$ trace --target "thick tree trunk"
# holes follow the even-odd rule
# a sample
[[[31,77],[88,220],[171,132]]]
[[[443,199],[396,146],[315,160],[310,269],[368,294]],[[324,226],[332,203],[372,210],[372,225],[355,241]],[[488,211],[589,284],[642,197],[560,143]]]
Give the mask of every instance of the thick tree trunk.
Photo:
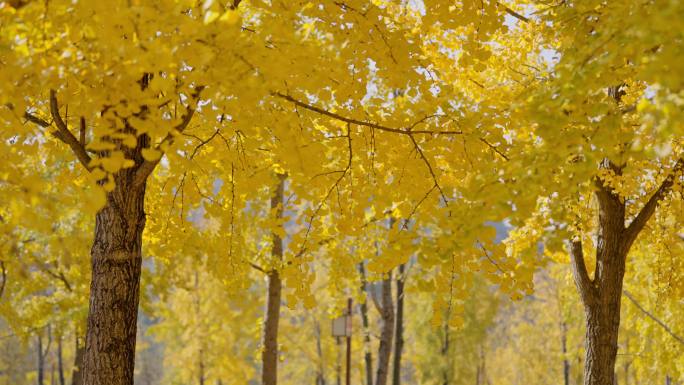
[[[404,327],[403,323],[404,301],[404,279],[405,265],[403,264],[399,266],[398,276],[396,280],[396,311],[395,344],[393,366],[393,378],[392,385],[401,385],[401,363],[403,346],[404,342],[403,335]]]
[[[278,329],[282,289],[282,284],[278,269],[276,268],[268,272],[268,293],[264,332],[262,359],[262,385],[277,385],[278,348]],[[276,216],[282,219],[283,211],[283,201],[285,176],[279,176],[280,181],[271,199],[271,208],[276,210]],[[281,263],[283,255],[283,245],[282,240],[275,232],[272,235],[273,240],[272,253],[274,260],[274,264],[278,265]]]
[[[364,264],[362,261],[358,266],[361,279],[361,289],[365,299],[360,305],[360,313],[362,321],[362,325],[364,336],[364,355],[366,379],[366,385],[373,385],[373,365],[371,348],[370,331],[368,314],[367,283],[365,268]]]
[[[379,349],[378,350],[378,368],[377,368],[375,385],[386,385],[389,375],[389,364],[391,353],[394,330],[394,306],[392,298],[392,270],[382,282],[382,299],[381,312],[382,326]]]
[[[135,146],[131,148],[114,134],[108,138],[115,150],[123,153],[129,167],[120,169],[113,174],[114,190],[107,193],[105,206],[96,214],[95,232],[91,255],[92,271],[85,348],[83,359],[82,381],[86,385],[132,385],[134,377],[136,330],[142,255],[142,235],[145,225],[144,200],[147,179],[156,167],[160,160],[145,160],[141,150],[153,147],[149,135],[140,133],[122,117],[123,128],[115,130],[117,134],[133,135],[137,138]],[[56,91],[50,89],[50,113],[61,137],[70,147],[86,170],[92,171],[94,166],[86,147],[87,129],[85,118],[81,117],[80,140],[73,136],[61,114]],[[173,128],[176,133],[181,133],[191,121],[201,93],[203,86],[196,86],[188,101],[193,100],[186,108],[180,123]],[[154,74],[144,73],[139,82],[141,89],[145,91]],[[149,106],[140,106],[139,111],[133,114],[140,119],[145,119],[149,112]],[[172,144],[173,134],[163,140],[164,145]],[[98,157],[107,158],[111,150],[99,152]],[[97,182],[104,185],[107,179]]]
[[[599,226],[596,253],[596,265],[593,279],[589,277],[585,264],[581,240],[574,239],[571,246],[571,257],[576,285],[585,309],[586,321],[586,354],[584,376],[584,385],[615,385],[615,364],[618,346],[618,333],[620,321],[620,310],[623,280],[625,272],[626,258],[629,249],[648,219],[653,214],[658,199],[663,197],[669,178],[646,205],[628,227],[625,227],[625,201],[600,180],[596,179],[596,195],[599,205]],[[622,174],[622,168],[605,159],[600,168],[610,170],[617,175]]]
[[[88,385],[133,385],[134,374],[137,318],[142,257],[141,250],[145,218],[144,208],[145,184],[135,187],[126,177],[129,173],[122,172],[117,178],[117,185],[114,191],[108,194],[106,206],[96,214],[95,237],[91,252],[92,260],[92,273],[85,353],[83,363],[83,384]]]

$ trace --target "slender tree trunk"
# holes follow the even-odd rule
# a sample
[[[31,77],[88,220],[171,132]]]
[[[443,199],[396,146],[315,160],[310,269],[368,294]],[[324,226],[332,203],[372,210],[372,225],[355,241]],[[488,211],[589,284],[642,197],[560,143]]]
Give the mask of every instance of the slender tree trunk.
[[[205,367],[203,355],[203,349],[200,349],[199,354],[199,385],[205,385]]]
[[[59,384],[62,385],[66,385],[64,373],[63,356],[62,335],[58,336],[58,352],[57,356],[58,362],[58,368]]]
[[[386,385],[389,375],[389,365],[391,353],[394,330],[394,306],[392,298],[392,271],[387,273],[387,277],[382,282],[382,298],[381,313],[382,325],[379,349],[378,350],[378,368],[377,368],[375,385]]]
[[[570,385],[570,364],[567,355],[567,325],[565,321],[561,321],[560,325],[561,333],[561,346],[563,358],[563,367],[564,385]]]
[[[624,385],[629,385],[629,373],[630,375],[629,369],[631,362],[626,358],[625,358],[623,367],[624,371]],[[625,341],[625,351],[629,353],[629,339],[628,337]]]
[[[319,362],[318,363],[318,367],[316,375],[316,385],[326,385],[325,374],[325,370],[324,359],[322,350],[321,331],[320,324],[316,318],[315,324],[316,348]]]
[[[368,315],[367,281],[364,263],[362,261],[358,266],[361,279],[361,289],[365,299],[360,305],[360,312],[364,336],[364,355],[366,379],[366,385],[373,385],[373,365],[371,348],[370,331]]]
[[[85,347],[82,339],[78,337],[78,330],[76,330],[75,348],[74,363],[72,374],[72,380],[71,385],[82,385],[83,383],[82,366],[85,353]]]
[[[90,290],[90,305],[87,326],[85,353],[83,363],[83,381],[85,385],[133,385],[137,322],[142,255],[141,249],[145,218],[144,208],[145,184],[136,187],[131,185],[126,172],[120,172],[115,190],[108,194],[106,206],[96,214],[95,237],[91,252],[92,260],[92,276]]]
[[[398,276],[396,280],[396,309],[395,344],[393,366],[393,378],[392,385],[401,385],[401,363],[403,346],[404,342],[403,335],[404,327],[403,323],[404,303],[404,279],[405,265],[403,264],[399,266]]]
[[[444,339],[442,345],[441,352],[444,362],[444,369],[442,373],[443,380],[441,385],[449,385],[450,381],[450,375],[449,377],[450,372],[449,357],[450,337],[448,321],[444,321]],[[478,378],[479,376],[479,365],[478,367]]]
[[[282,283],[277,266],[268,273],[268,293],[264,332],[262,359],[262,385],[277,385],[278,345],[278,329],[282,289]],[[271,208],[276,210],[276,216],[281,219],[283,215],[283,202],[285,175],[279,175],[279,182],[271,199]],[[272,235],[273,241],[272,254],[275,264],[279,265],[282,260],[283,254],[283,246],[282,239],[274,232]]]
[[[44,385],[44,362],[45,357],[43,353],[43,349],[42,336],[39,334],[37,337],[37,351],[38,355],[37,376],[37,385]]]

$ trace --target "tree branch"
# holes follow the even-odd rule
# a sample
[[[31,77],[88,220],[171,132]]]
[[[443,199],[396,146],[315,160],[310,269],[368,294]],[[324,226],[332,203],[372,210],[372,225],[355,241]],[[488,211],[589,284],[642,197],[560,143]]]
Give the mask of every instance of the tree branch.
[[[199,97],[201,92],[205,87],[203,86],[197,86],[192,96],[194,105],[190,104],[187,108],[186,114],[182,117],[182,121],[174,127],[173,131],[168,134],[154,149],[163,153],[162,149],[172,144],[174,139],[175,135],[182,133],[186,129],[193,117],[200,99]],[[154,169],[161,160],[161,155],[158,159],[151,161],[146,159],[139,167],[135,174],[134,185],[138,186],[145,182]]]
[[[522,21],[526,23],[530,23],[530,19],[514,11],[510,8],[503,4],[499,2],[496,3],[500,5],[500,6],[504,8],[505,12],[511,16],[515,17],[517,19]]]
[[[81,145],[85,147],[86,143],[86,123],[85,119],[82,115],[80,118],[80,132],[79,141]]]
[[[679,158],[673,168],[671,172],[662,183],[658,189],[650,198],[641,210],[629,225],[625,231],[624,242],[624,247],[628,250],[655,211],[660,202],[670,191],[675,181],[675,179],[684,169],[684,158]]]
[[[288,95],[277,92],[272,94],[286,100],[300,107],[329,117],[338,120],[351,124],[377,129],[382,131],[395,133],[405,135],[418,134],[441,135],[462,135],[463,131],[442,131],[420,130],[411,130],[410,127],[413,127],[427,119],[424,118],[415,123],[407,129],[402,129],[394,128],[370,122],[362,121],[336,114],[315,106],[300,101]]]
[[[87,153],[84,146],[79,141],[69,130],[66,124],[60,115],[58,102],[55,89],[50,89],[50,112],[57,129],[58,135],[54,135],[57,137],[69,146],[80,162],[84,166],[86,170],[91,171],[90,163],[91,159]]]
[[[669,334],[680,343],[684,345],[684,337],[680,336],[675,333],[663,322],[657,318],[638,303],[631,294],[627,290],[623,290],[623,294],[643,313],[654,321],[660,326]]]
[[[570,253],[573,276],[578,290],[584,304],[586,304],[593,299],[595,292],[595,288],[586,268],[583,252],[582,243],[580,239],[572,241]]]

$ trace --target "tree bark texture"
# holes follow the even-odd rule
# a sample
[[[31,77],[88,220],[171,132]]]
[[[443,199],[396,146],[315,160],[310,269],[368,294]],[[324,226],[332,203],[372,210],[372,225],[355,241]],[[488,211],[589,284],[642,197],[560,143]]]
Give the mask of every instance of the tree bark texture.
[[[264,329],[262,360],[262,385],[277,385],[278,349],[278,329],[282,289],[282,284],[278,269],[277,267],[268,272],[268,292],[266,313]],[[271,199],[271,208],[276,210],[276,216],[281,219],[283,215],[283,201],[285,176],[279,176],[279,182]],[[277,234],[273,232],[272,237],[273,241],[272,254],[275,263],[278,265],[282,262],[283,252],[283,242]]]
[[[145,225],[144,201],[147,180],[160,160],[145,160],[141,150],[155,147],[147,134],[138,134],[137,130],[129,125],[126,118],[121,118],[122,128],[117,133],[136,136],[135,146],[130,147],[114,136],[108,138],[114,150],[122,152],[130,167],[120,169],[109,176],[113,178],[113,189],[107,193],[105,206],[96,213],[94,239],[91,251],[91,264],[92,270],[85,347],[82,369],[82,380],[84,385],[133,385],[134,374],[136,329],[142,256],[142,235]],[[75,137],[61,115],[56,90],[50,91],[50,112],[54,123],[39,122],[42,126],[56,125],[58,138],[68,145],[76,157],[87,171],[92,171],[94,167],[86,142],[87,123],[84,117],[80,119],[80,139]],[[172,128],[178,133],[182,132],[191,121],[203,87],[197,86],[189,99],[194,104],[186,106],[181,122]],[[141,89],[145,91],[154,74],[144,73],[139,82]],[[140,119],[146,119],[150,108],[143,105],[134,115]],[[97,152],[97,159],[110,157],[110,149]],[[171,144],[174,136],[169,134],[162,142],[166,145]],[[106,185],[107,178],[97,182]]]
[[[133,187],[120,175],[120,180],[114,191],[108,194],[106,206],[96,214],[95,237],[91,252],[92,262],[92,272],[85,352],[83,363],[83,381],[85,385],[133,385],[140,278],[142,259],[142,235],[145,224],[144,202],[145,194],[145,185]]]
[[[623,199],[599,179],[595,179],[596,193],[598,204],[598,235],[596,251],[596,264],[594,277],[590,278],[585,264],[581,240],[576,238],[571,245],[571,259],[575,281],[586,314],[586,354],[584,376],[584,385],[615,385],[615,365],[618,346],[618,336],[622,290],[627,255],[631,246],[655,210],[658,204],[670,190],[676,174],[682,171],[684,163],[680,158],[674,166],[673,170],[627,227],[626,224],[626,207]],[[610,170],[616,175],[621,175],[623,167],[615,164],[606,159],[602,163],[601,168]]]
[[[392,343],[394,331],[394,306],[392,298],[392,271],[390,271],[387,276],[382,282],[382,298],[381,313],[382,325],[379,348],[378,349],[378,368],[377,368],[375,385],[386,385],[389,377],[389,365],[392,347]]]

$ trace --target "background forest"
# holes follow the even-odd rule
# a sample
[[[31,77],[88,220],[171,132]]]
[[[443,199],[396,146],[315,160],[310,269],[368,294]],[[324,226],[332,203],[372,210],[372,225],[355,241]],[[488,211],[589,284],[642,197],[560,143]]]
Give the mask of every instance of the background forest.
[[[0,385],[182,385],[279,384],[591,385],[684,384],[684,4],[679,0],[612,1],[600,0],[346,0],[342,1],[216,0],[0,0]],[[346,315],[351,302],[351,337],[333,337],[333,320]]]

